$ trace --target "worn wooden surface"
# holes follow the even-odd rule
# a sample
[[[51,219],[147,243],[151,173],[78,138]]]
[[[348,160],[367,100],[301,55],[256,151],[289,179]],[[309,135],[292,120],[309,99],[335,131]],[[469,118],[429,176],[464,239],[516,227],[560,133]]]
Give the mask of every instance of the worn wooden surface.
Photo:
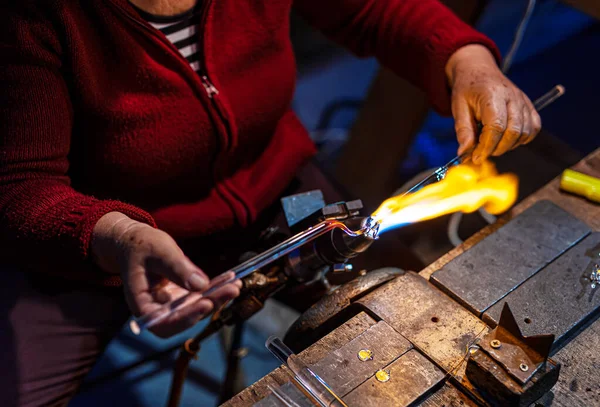
[[[446,375],[416,350],[410,350],[385,369],[391,375],[388,382],[379,382],[374,376],[367,381],[342,399],[350,406],[363,407],[377,407],[388,406],[403,407],[409,405],[433,392],[434,387],[440,384]]]
[[[338,328],[333,332],[323,338],[300,354],[302,361],[310,366],[331,352],[340,348],[374,325],[376,321],[365,313],[360,313]],[[287,368],[283,367],[279,367],[244,390],[222,405],[224,407],[232,407],[251,406],[259,401],[269,395],[270,391],[267,386],[278,386],[290,381],[291,377]]]
[[[306,364],[311,365],[324,357],[331,352],[340,348],[361,334],[372,326],[376,324],[376,321],[365,313],[363,311],[357,315],[331,333],[327,335],[310,347],[300,353],[302,359]]]
[[[292,382],[288,382],[279,387],[279,391],[284,395],[292,399],[296,403],[297,407],[314,407],[314,403],[304,394],[301,389]],[[285,403],[281,401],[279,397],[272,393],[271,394],[258,402],[252,407],[286,407]]]
[[[474,407],[478,405],[475,402],[466,396],[453,385],[447,382],[446,382],[443,387],[438,390],[425,400],[419,403],[417,407]]]
[[[535,274],[591,232],[589,227],[584,223],[548,200],[538,202],[503,227],[451,261],[431,276],[430,281],[472,312],[479,317],[488,309],[529,278]]]
[[[453,371],[459,378],[465,370],[462,362],[465,357],[467,348],[478,337],[482,337],[488,330],[488,326],[416,273],[408,272],[383,286],[358,301],[362,305],[371,312],[384,320],[405,337],[418,349],[427,355],[440,366],[447,371]]]
[[[339,397],[343,397],[367,379],[412,348],[411,343],[395,331],[385,321],[381,321],[342,347],[332,352],[311,366],[312,370],[321,377],[326,379],[327,383]],[[362,361],[358,358],[358,351],[368,348],[373,354],[372,360]]]
[[[593,231],[600,231],[600,205],[591,202],[581,197],[560,191],[559,186],[559,177],[558,177],[521,202],[512,209],[496,223],[486,227],[466,240],[463,244],[452,250],[431,264],[419,273],[424,277],[429,279],[432,273],[438,270],[462,253],[471,248],[485,237],[491,234],[505,224],[512,218],[521,213],[538,201],[546,199],[553,202],[587,224]],[[600,178],[600,149],[598,149],[581,161],[571,168],[573,169]]]

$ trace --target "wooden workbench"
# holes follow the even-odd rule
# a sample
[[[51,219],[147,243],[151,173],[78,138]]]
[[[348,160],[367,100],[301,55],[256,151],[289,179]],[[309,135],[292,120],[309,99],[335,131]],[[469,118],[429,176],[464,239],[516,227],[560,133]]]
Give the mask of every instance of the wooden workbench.
[[[510,220],[539,201],[548,200],[585,222],[594,231],[600,231],[600,206],[582,198],[560,192],[558,177],[521,202],[495,224],[484,228],[460,246],[446,254],[419,273],[399,277],[358,301],[369,312],[361,312],[300,354],[305,363],[313,365],[357,338],[362,333],[375,330],[377,325],[383,324],[401,333],[411,342],[415,349],[425,351],[438,367],[449,373],[440,380],[438,372],[424,372],[421,380],[438,381],[431,386],[435,391],[419,404],[426,407],[455,405],[472,406],[477,405],[454,386],[468,384],[463,368],[454,369],[466,342],[488,330],[487,326],[476,317],[457,304],[426,281],[436,271],[495,231]],[[600,320],[591,322],[579,335],[569,342],[552,357],[562,364],[559,382],[534,406],[585,406],[600,405],[600,382],[595,378],[600,364],[597,344],[600,337]],[[269,394],[268,385],[280,385],[290,381],[286,368],[280,367],[243,391],[223,405],[227,407],[251,406]],[[600,148],[574,166],[573,169],[600,178]],[[437,296],[441,301],[435,303],[437,316],[429,321],[428,300]],[[424,285],[431,293],[406,300],[407,292],[416,293]],[[411,382],[401,394],[408,397],[401,405],[413,400],[405,393],[416,384]],[[461,342],[444,337],[449,330],[460,337]],[[378,322],[372,318],[373,313],[382,319]],[[404,351],[406,355],[414,351]],[[453,380],[445,380],[449,376]]]

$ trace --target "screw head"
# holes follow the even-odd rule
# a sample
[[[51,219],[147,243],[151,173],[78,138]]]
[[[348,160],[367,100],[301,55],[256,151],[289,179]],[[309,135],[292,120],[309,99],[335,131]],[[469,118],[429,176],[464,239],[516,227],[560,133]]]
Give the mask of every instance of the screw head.
[[[524,363],[521,363],[519,367],[523,372],[527,372],[529,369],[528,365]]]
[[[490,345],[492,348],[497,349],[501,348],[502,344],[499,340],[495,339],[491,341],[490,340]]]

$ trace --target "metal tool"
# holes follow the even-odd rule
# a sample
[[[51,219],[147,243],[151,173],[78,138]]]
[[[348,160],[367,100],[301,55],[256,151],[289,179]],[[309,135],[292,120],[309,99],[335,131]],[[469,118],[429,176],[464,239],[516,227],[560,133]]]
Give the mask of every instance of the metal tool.
[[[327,211],[323,208],[324,213],[331,213],[331,217],[325,216],[325,219],[301,232],[278,244],[213,279],[209,288],[201,293],[191,292],[173,301],[166,303],[151,313],[130,321],[130,329],[136,335],[156,324],[190,303],[213,293],[227,284],[246,277],[258,270],[293,252],[309,242],[313,241],[329,232],[340,231],[329,240],[332,247],[326,255],[326,249],[319,249],[323,254],[318,256],[310,255],[313,259],[319,258],[322,263],[324,256],[331,257],[332,261],[340,262],[366,249],[376,239],[378,234],[379,224],[370,218],[363,218],[357,230],[351,230],[341,219],[345,215],[334,210],[342,204],[334,204],[335,208],[331,208]],[[301,262],[308,263],[307,255],[291,255],[290,265],[292,269],[299,267],[297,259],[306,259]]]
[[[419,182],[402,194],[402,196],[414,192],[423,187],[430,184],[444,179],[449,168],[464,161],[469,157],[472,152],[471,150],[463,153],[457,156],[444,165],[435,170],[431,174],[421,181]],[[534,104],[535,109],[539,112],[552,103],[565,93],[565,88],[561,85],[557,85],[535,101]],[[480,131],[482,127],[481,124],[478,126]]]

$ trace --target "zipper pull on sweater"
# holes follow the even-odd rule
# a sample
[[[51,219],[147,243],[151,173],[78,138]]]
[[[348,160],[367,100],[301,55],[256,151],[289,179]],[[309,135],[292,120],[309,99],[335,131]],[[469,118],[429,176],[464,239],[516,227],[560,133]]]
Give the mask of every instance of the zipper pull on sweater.
[[[214,95],[218,95],[219,93],[218,89],[216,88],[206,75],[205,75],[201,77],[202,81],[202,83],[206,91],[209,98],[213,98]]]

